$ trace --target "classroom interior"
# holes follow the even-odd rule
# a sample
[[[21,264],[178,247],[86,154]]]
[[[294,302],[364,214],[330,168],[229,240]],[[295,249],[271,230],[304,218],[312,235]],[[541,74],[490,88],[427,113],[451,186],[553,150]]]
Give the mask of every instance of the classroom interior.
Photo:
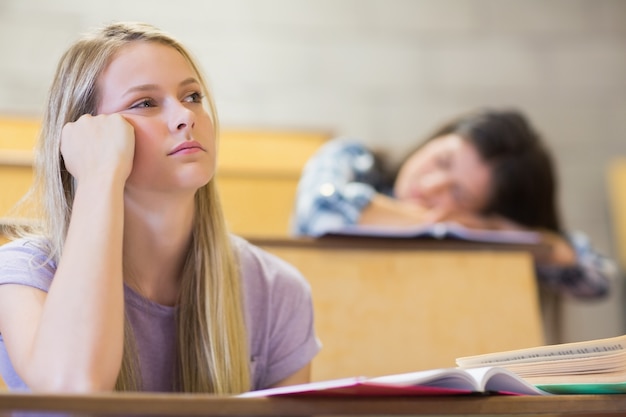
[[[315,380],[363,374],[373,375],[452,365],[455,357],[537,345],[609,337],[626,333],[623,280],[626,260],[626,2],[611,0],[500,1],[496,0],[298,0],[279,0],[85,1],[4,0],[0,5],[0,178],[0,226],[17,221],[10,208],[26,190],[32,178],[32,150],[50,80],[61,53],[79,33],[114,20],[141,20],[170,31],[192,50],[208,76],[215,98],[222,127],[217,181],[231,230],[295,264],[312,284],[318,331],[325,347],[312,371]],[[585,231],[599,251],[614,259],[622,271],[611,295],[603,301],[585,302],[543,294],[534,279],[531,248],[464,245],[455,242],[433,245],[416,242],[405,245],[345,242],[294,242],[289,233],[289,219],[298,178],[304,163],[322,143],[336,136],[353,136],[398,156],[446,119],[473,108],[508,105],[524,111],[538,128],[554,154],[560,181],[560,206],[567,229]]]

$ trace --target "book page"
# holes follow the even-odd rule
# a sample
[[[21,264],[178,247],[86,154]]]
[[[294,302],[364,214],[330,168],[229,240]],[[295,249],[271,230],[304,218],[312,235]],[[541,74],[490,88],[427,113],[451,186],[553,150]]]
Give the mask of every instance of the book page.
[[[475,393],[489,393],[509,395],[546,395],[547,393],[536,388],[505,369],[491,367],[468,370],[457,368],[442,368],[390,375],[372,378],[356,377],[309,383],[254,391],[238,395],[238,397],[247,398],[275,396],[406,396],[465,395]]]
[[[286,396],[296,397],[300,396],[313,397],[356,396],[380,397],[389,396],[430,396],[467,395],[476,391],[472,388],[448,388],[435,385],[410,385],[404,385],[391,382],[377,382],[362,378],[347,378],[318,382],[253,391],[238,395],[236,397],[247,398]]]
[[[596,357],[615,354],[626,350],[626,335],[615,337],[588,341],[542,346],[531,348],[493,353],[460,358],[456,358],[457,365],[463,368],[468,368],[482,366],[501,366],[520,363],[530,363],[544,361],[556,361],[566,359],[570,359],[590,357]]]
[[[332,380],[254,391],[238,395],[238,397],[246,398],[276,396],[414,396],[465,395],[475,393],[489,393],[509,395],[547,395],[547,393],[536,388],[506,369],[488,367],[469,370],[458,368],[445,368],[426,370],[371,378],[357,377]]]
[[[531,395],[547,395],[547,392],[541,390],[514,373],[503,368],[493,367],[482,367],[464,370],[469,374],[477,381],[481,391],[504,394]]]
[[[419,371],[371,378],[367,380],[368,383],[387,384],[391,384],[403,386],[434,386],[446,388],[467,390],[472,391],[482,390],[471,375],[464,371],[458,368],[443,368],[437,369]]]
[[[613,354],[604,355],[593,357],[583,357],[567,358],[556,360],[533,362],[520,362],[501,365],[523,377],[529,376],[554,375],[569,375],[602,374],[617,373],[626,374],[626,351]]]
[[[238,397],[249,398],[282,395],[296,393],[301,393],[321,391],[337,388],[354,386],[364,379],[364,377],[350,377],[346,378],[324,381],[316,382],[280,387],[264,389],[262,390],[252,391],[238,395]]]

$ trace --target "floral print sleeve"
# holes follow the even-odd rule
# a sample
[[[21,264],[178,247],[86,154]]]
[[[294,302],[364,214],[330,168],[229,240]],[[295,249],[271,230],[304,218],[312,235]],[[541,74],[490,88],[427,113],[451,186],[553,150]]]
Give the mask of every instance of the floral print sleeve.
[[[294,212],[291,221],[291,228],[294,235],[320,236],[330,229],[346,225],[356,224],[364,207],[368,205],[376,191],[374,185],[378,173],[375,167],[373,154],[357,140],[345,138],[337,138],[323,145],[305,165],[298,185]]]
[[[578,264],[567,267],[551,265],[537,265],[536,267],[539,283],[555,292],[581,299],[591,300],[605,297],[610,293],[618,273],[617,267],[613,261],[598,253],[593,249],[587,236],[580,232],[572,232],[565,235],[576,252]]]

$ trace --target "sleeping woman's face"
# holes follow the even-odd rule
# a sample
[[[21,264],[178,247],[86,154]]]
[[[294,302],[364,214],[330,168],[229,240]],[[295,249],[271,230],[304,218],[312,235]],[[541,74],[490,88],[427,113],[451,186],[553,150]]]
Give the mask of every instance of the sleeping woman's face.
[[[400,169],[394,185],[394,193],[396,198],[413,202],[429,209],[478,213],[487,205],[492,183],[492,173],[490,168],[483,160],[475,147],[468,141],[456,134],[449,134],[431,140],[414,152],[404,163]]]

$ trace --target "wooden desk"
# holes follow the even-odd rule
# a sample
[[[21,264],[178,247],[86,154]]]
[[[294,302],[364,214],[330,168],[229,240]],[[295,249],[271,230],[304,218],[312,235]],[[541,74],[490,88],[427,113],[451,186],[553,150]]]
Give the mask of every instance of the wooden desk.
[[[248,398],[220,397],[197,394],[123,394],[117,393],[93,395],[45,395],[0,393],[0,416],[8,416],[20,410],[19,416],[42,416],[52,412],[70,416],[225,416],[390,416],[559,416],[581,417],[622,416],[626,413],[626,395],[534,396],[515,397],[497,396],[414,397],[362,398]]]
[[[455,241],[442,241],[336,238],[318,239],[250,239],[251,242],[284,259],[299,269],[308,280],[312,288],[317,333],[324,347],[313,362],[312,377],[314,381],[359,375],[372,376],[454,366],[456,357],[536,346],[544,344],[543,329],[531,251],[535,247],[512,245],[489,245]]]

